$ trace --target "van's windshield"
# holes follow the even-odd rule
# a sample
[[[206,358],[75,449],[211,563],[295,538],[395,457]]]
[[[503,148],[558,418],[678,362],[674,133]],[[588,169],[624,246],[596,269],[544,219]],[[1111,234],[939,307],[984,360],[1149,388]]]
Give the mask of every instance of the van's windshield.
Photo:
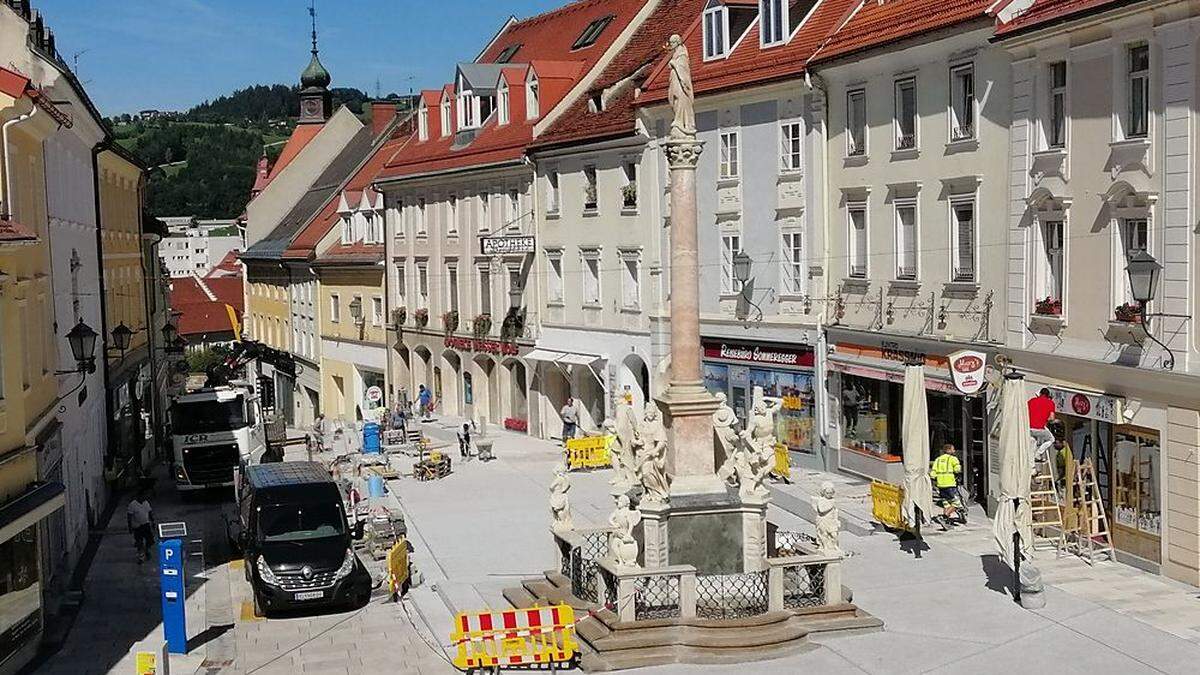
[[[344,535],[346,529],[345,518],[337,504],[286,505],[264,506],[259,513],[259,536],[262,542],[303,541]]]

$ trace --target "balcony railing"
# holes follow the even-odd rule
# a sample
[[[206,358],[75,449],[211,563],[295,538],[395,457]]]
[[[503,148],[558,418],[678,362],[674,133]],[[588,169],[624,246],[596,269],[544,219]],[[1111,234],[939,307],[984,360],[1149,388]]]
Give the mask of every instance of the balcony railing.
[[[974,132],[973,125],[970,123],[959,125],[955,125],[952,130],[951,138],[954,141],[968,140],[974,137]]]
[[[911,133],[898,135],[896,142],[896,150],[907,150],[915,148],[916,142],[915,134]]]

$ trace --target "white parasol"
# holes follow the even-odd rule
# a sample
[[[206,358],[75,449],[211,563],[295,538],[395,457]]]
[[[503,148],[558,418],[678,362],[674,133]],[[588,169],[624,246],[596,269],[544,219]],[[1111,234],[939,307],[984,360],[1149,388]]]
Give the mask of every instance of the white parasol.
[[[925,388],[924,365],[906,366],[904,387],[902,441],[905,475],[903,488],[902,519],[912,527],[918,526],[916,512],[919,508],[924,519],[928,520],[933,513],[932,490],[929,474],[931,463],[928,420],[928,407]]]
[[[1031,440],[1023,377],[1010,374],[1004,381],[1001,397],[999,452],[999,499],[994,521],[993,530],[999,553],[1010,566],[1014,566],[1013,533],[1020,532],[1022,554],[1028,559],[1032,535],[1032,520],[1030,506],[1030,492]],[[1014,500],[1019,500],[1019,504],[1014,504]]]

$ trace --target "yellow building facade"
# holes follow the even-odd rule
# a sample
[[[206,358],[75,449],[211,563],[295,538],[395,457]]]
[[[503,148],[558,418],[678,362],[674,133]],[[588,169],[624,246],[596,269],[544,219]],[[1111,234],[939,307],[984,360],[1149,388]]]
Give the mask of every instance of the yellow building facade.
[[[289,300],[289,283],[286,271],[280,269],[279,264],[263,264],[246,262],[247,272],[245,287],[246,298],[245,329],[248,336],[257,341],[279,350],[291,351],[291,314]]]
[[[352,421],[371,417],[378,408],[386,406],[386,326],[382,266],[368,260],[374,257],[373,253],[365,254],[364,259],[351,260],[339,255],[327,253],[314,263],[320,280],[318,284],[321,350],[321,407],[328,419]],[[382,246],[378,257],[382,261]]]

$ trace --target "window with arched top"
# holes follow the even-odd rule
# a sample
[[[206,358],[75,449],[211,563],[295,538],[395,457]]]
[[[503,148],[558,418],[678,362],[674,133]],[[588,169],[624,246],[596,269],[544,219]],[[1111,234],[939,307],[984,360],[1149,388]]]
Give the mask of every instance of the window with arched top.
[[[449,136],[452,132],[451,102],[447,95],[441,102],[441,137]]]
[[[425,101],[421,101],[418,110],[418,133],[420,141],[426,141],[429,137],[429,114],[427,105]]]
[[[538,78],[531,70],[526,83],[526,97],[527,119],[537,119],[540,115],[540,88]]]
[[[510,123],[510,90],[506,81],[501,80],[497,89],[498,111],[498,123],[502,126]]]

